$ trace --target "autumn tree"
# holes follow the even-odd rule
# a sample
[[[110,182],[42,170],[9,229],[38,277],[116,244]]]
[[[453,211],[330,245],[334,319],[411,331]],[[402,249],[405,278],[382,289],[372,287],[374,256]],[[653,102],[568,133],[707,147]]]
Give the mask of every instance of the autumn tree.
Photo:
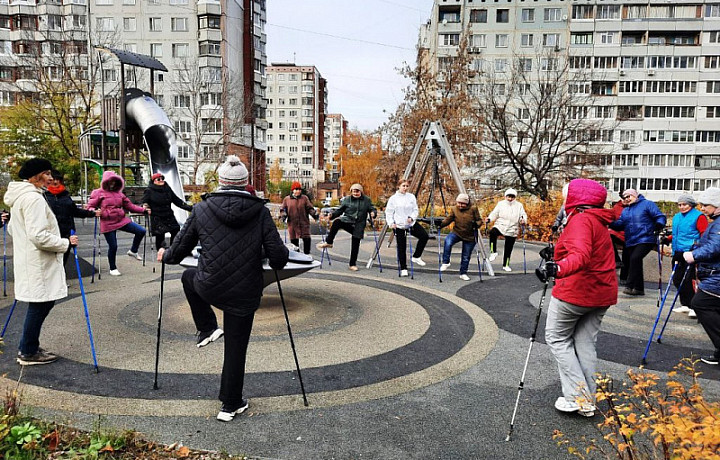
[[[342,187],[341,192],[348,190],[353,183],[360,183],[364,189],[364,194],[369,196],[374,202],[385,193],[384,185],[379,182],[380,172],[380,165],[384,155],[380,136],[376,134],[357,130],[347,130],[344,134],[343,143],[338,152],[338,161],[341,166],[341,173],[340,182]]]
[[[479,146],[485,161],[477,163],[476,174],[493,179],[493,187],[514,186],[544,200],[548,199],[552,181],[562,183],[571,178],[582,176],[597,178],[601,172],[599,168],[606,158],[608,144],[612,145],[614,129],[617,125],[614,106],[603,104],[600,97],[613,89],[597,78],[593,79],[589,72],[591,56],[574,56],[549,47],[545,47],[529,55],[514,55],[511,62],[489,65],[481,60],[476,68],[480,77],[469,87],[475,99],[481,131],[486,134],[480,139]]]
[[[402,176],[425,121],[441,121],[455,155],[457,165],[472,164],[477,161],[477,152],[476,145],[482,133],[479,122],[479,113],[474,109],[475,99],[468,91],[471,57],[468,51],[468,34],[463,34],[457,49],[437,58],[437,66],[430,62],[431,57],[427,55],[419,57],[418,62],[414,67],[407,65],[400,70],[401,74],[410,80],[410,84],[404,91],[404,99],[380,130],[389,153],[382,161],[380,179],[387,194],[391,193]],[[456,191],[447,171],[440,170],[444,180],[452,194]]]

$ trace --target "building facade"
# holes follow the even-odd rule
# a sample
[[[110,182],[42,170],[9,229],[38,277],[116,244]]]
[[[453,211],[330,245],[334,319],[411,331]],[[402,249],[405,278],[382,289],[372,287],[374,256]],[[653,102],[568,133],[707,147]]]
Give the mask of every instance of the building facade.
[[[283,180],[300,182],[306,189],[316,191],[319,183],[327,181],[325,163],[327,158],[325,132],[328,93],[326,81],[314,66],[299,66],[292,64],[274,63],[267,67],[267,156],[267,169],[277,162],[283,172]]]
[[[470,65],[480,73],[500,72],[512,65],[520,65],[541,73],[548,61],[538,58],[549,50],[569,61],[571,71],[584,72],[591,78],[577,82],[574,90],[597,96],[598,105],[589,109],[586,116],[612,119],[612,129],[594,141],[609,156],[601,177],[616,200],[622,190],[632,187],[654,200],[674,200],[680,193],[701,191],[710,186],[720,186],[720,128],[716,120],[720,115],[720,3],[708,1],[646,2],[591,0],[576,1],[556,0],[543,1],[509,0],[501,3],[481,0],[436,0],[430,20],[421,28],[418,58],[437,70],[444,58],[455,56],[464,33],[468,33],[468,51],[473,57]],[[476,76],[469,83],[481,83],[481,76]],[[474,174],[484,168],[469,169]]]
[[[167,73],[155,72],[153,97],[169,116],[177,135],[179,167],[183,183],[204,184],[205,172],[212,171],[224,154],[237,153],[254,169],[253,182],[264,187],[265,122],[264,118],[265,64],[265,0],[0,0],[0,104],[9,105],[16,103],[25,86],[31,92],[34,75],[25,75],[23,61],[31,55],[54,53],[66,55],[75,54],[82,66],[88,67],[88,46],[93,54],[91,66],[97,66],[94,47],[113,48],[153,56],[169,68]],[[119,65],[108,53],[98,53],[103,58],[98,78],[102,78],[102,97],[116,96],[120,85]],[[125,86],[150,91],[149,73],[126,67]]]

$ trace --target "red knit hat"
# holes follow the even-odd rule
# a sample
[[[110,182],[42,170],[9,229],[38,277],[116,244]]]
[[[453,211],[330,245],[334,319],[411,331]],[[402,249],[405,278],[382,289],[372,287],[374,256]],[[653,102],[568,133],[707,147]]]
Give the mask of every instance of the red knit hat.
[[[294,190],[298,189],[302,189],[302,185],[297,181],[294,181],[291,186],[291,191]]]
[[[156,173],[151,176],[151,180],[153,181],[159,178],[163,178],[164,181],[164,175],[160,173]]]

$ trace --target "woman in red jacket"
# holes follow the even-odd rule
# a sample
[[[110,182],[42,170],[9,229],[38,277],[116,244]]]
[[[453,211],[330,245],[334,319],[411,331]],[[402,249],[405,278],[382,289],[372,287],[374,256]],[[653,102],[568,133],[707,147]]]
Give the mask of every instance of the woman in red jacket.
[[[567,412],[577,412],[588,417],[594,415],[594,395],[596,388],[594,377],[597,358],[596,342],[602,319],[608,308],[617,303],[617,281],[615,273],[615,261],[608,226],[614,219],[614,212],[610,209],[603,209],[607,196],[607,190],[597,182],[587,179],[576,179],[570,182],[566,206],[568,216],[566,226],[555,247],[555,262],[547,263],[546,276],[555,276],[556,280],[548,310],[546,326],[546,341],[557,361],[563,394],[555,403],[556,410]]]

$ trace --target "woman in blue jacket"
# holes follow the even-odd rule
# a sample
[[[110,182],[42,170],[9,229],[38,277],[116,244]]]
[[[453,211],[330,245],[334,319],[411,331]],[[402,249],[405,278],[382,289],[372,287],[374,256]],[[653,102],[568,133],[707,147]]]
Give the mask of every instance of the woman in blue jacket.
[[[710,187],[700,194],[698,200],[702,207],[702,212],[712,221],[701,237],[696,248],[683,254],[686,261],[691,264],[696,264],[697,276],[699,280],[698,290],[692,301],[692,307],[715,348],[714,355],[701,357],[701,361],[708,364],[717,366],[720,358],[720,218],[720,188]]]
[[[611,224],[611,228],[617,230],[624,230],[628,264],[628,275],[626,288],[623,293],[629,295],[644,295],[644,284],[643,259],[657,244],[656,232],[664,228],[667,219],[654,202],[646,199],[634,189],[628,189],[621,195],[625,206],[619,219]]]

